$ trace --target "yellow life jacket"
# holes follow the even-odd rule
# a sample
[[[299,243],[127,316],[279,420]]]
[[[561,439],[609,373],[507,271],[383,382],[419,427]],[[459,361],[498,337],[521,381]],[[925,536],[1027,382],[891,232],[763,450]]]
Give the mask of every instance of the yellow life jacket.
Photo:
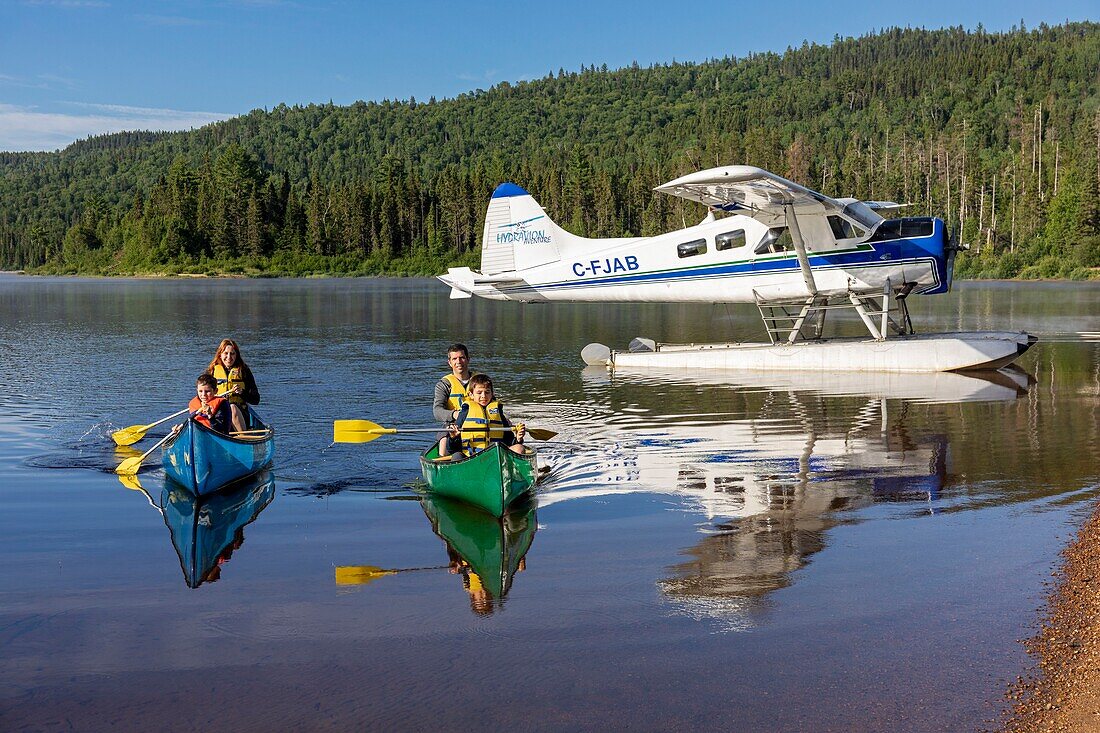
[[[450,393],[447,405],[450,410],[455,411],[460,410],[465,403],[467,394],[466,386],[452,373],[443,376],[443,380],[447,381],[450,386]]]
[[[466,403],[468,411],[460,427],[463,452],[469,456],[488,448],[493,438],[499,439],[506,428],[503,421],[501,404],[494,400],[484,407],[477,403],[472,401]]]
[[[243,375],[243,370],[239,367],[234,367],[229,370],[227,375],[224,365],[219,363],[214,366],[212,373],[218,385],[217,389],[218,393],[222,394],[230,392],[239,386],[245,391],[247,388]],[[230,402],[242,407],[245,403],[243,392],[238,395],[226,395]]]

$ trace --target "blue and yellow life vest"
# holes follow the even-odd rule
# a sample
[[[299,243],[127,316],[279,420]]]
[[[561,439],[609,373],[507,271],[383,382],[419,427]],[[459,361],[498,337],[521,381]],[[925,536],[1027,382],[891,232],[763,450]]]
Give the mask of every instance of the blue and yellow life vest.
[[[247,388],[242,369],[238,367],[234,367],[226,371],[223,365],[219,363],[214,366],[211,373],[217,382],[217,390],[219,394],[225,394],[230,402],[239,406],[245,406],[244,392]],[[242,388],[242,393],[233,395],[226,394],[237,388],[238,386]]]
[[[460,410],[466,401],[467,391],[466,386],[453,373],[445,375],[442,379],[450,384],[450,392],[447,405],[450,410],[455,411]]]
[[[467,413],[460,426],[461,439],[463,452],[468,456],[488,448],[494,438],[500,439],[506,427],[504,423],[502,406],[499,402],[494,400],[484,407],[473,401],[466,402]]]

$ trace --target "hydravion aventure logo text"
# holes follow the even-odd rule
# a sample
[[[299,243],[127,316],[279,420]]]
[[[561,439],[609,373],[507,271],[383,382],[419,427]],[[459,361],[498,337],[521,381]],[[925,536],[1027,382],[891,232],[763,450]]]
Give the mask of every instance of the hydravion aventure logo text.
[[[517,243],[524,244],[551,244],[551,236],[542,229],[536,229],[530,228],[532,222],[545,218],[543,214],[531,219],[502,226],[500,229],[509,231],[498,231],[496,235],[496,243],[501,244]]]

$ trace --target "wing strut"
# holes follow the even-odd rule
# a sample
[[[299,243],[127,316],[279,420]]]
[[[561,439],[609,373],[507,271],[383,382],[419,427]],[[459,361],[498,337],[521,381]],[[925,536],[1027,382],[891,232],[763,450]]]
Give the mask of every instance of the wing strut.
[[[811,297],[816,296],[818,292],[808,259],[807,251],[799,227],[793,204],[786,204],[784,207],[787,224],[791,234],[794,247],[802,274],[808,291]]]

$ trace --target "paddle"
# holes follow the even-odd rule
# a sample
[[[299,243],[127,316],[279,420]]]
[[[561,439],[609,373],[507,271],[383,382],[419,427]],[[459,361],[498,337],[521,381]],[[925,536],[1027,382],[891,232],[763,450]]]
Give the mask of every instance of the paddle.
[[[364,585],[385,576],[402,572],[449,569],[449,565],[440,566],[394,569],[385,569],[375,566],[336,566],[335,571],[335,581],[337,585]]]
[[[189,408],[184,409],[148,425],[135,425],[124,428],[114,432],[111,437],[117,445],[126,446],[140,441],[148,430],[188,412]],[[216,396],[222,397],[229,393],[223,393]]]
[[[173,430],[144,453],[139,456],[126,459],[120,463],[115,472],[120,475],[135,475],[138,471],[144,460],[158,448],[172,438],[177,434],[175,430]]]
[[[125,488],[141,492],[145,497],[148,503],[164,516],[164,510],[154,502],[153,498],[149,493],[142,485],[136,475],[128,474],[118,476],[119,481]]]
[[[111,437],[117,445],[123,446],[127,446],[140,441],[148,430],[163,423],[173,419],[188,412],[190,408],[185,408],[180,411],[148,425],[135,425],[124,428],[114,432]]]
[[[334,434],[334,442],[360,443],[372,441],[383,435],[402,433],[440,433],[445,431],[441,428],[387,428],[367,420],[335,420],[333,424]],[[527,427],[526,434],[538,440],[548,440],[557,435],[556,431]],[[499,435],[499,430],[493,432]]]

